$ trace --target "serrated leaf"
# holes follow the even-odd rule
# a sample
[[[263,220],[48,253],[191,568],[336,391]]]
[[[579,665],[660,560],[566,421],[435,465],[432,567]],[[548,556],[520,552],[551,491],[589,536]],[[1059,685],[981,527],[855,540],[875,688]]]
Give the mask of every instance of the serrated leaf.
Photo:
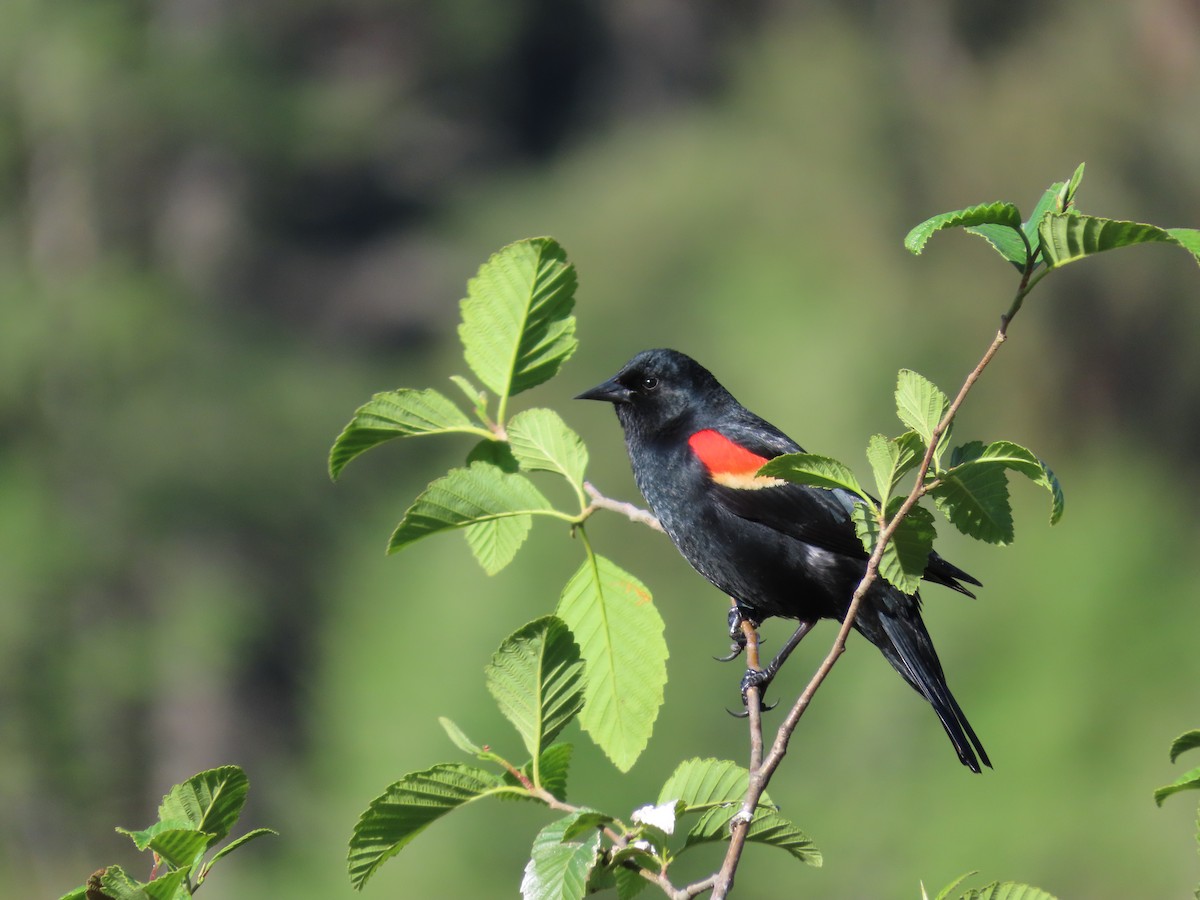
[[[549,746],[543,751],[539,761],[537,777],[540,781],[540,786],[560,800],[565,800],[567,793],[567,787],[570,764],[573,754],[573,744],[557,743]],[[527,777],[534,781],[532,760],[527,767]]]
[[[897,388],[895,394],[897,413],[902,422],[916,432],[924,440],[926,447],[930,443],[934,431],[949,409],[949,401],[946,395],[930,381],[912,370],[903,369],[898,372]]]
[[[715,806],[740,802],[748,789],[749,779],[749,770],[731,761],[712,758],[693,758],[682,762],[665,782],[659,794],[657,803],[679,802],[684,804],[684,812],[710,809]],[[764,793],[761,802],[765,804],[770,802]]]
[[[616,867],[613,871],[617,892],[618,900],[630,900],[639,895],[650,883],[635,870],[623,867]]]
[[[950,900],[951,894],[967,880],[977,874],[977,871],[973,870],[959,876],[943,888],[937,895],[935,900]]]
[[[459,764],[441,764],[426,770],[407,774],[374,800],[356,823],[349,843],[348,870],[352,886],[359,890],[384,862],[396,854],[433,822],[460,806],[490,795],[513,791],[502,779],[484,770]]]
[[[937,507],[953,525],[966,535],[989,543],[1008,544],[1013,540],[1013,521],[1004,466],[969,460],[953,467],[940,475],[940,483],[930,490]]]
[[[917,466],[923,457],[926,446],[915,431],[909,431],[894,439],[889,439],[881,434],[872,435],[868,442],[867,453],[868,460],[871,465],[880,497],[880,503],[886,506],[897,486],[906,474]]]
[[[991,202],[945,213],[929,218],[909,231],[904,241],[905,246],[913,255],[918,255],[922,252],[927,241],[937,231],[953,227],[976,227],[984,225],[994,225],[1017,229],[1021,228],[1021,216],[1015,205],[1005,202]]]
[[[1192,730],[1182,734],[1173,740],[1170,749],[1170,760],[1173,764],[1181,754],[1192,749],[1200,748],[1200,730]]]
[[[470,755],[478,757],[485,752],[482,748],[470,740],[456,723],[446,717],[439,717],[438,721],[451,741],[457,748]]]
[[[526,514],[492,519],[467,525],[464,531],[466,541],[476,559],[489,575],[495,575],[511,562],[525,540],[532,525],[532,518]]]
[[[965,231],[982,237],[1006,260],[1021,270],[1025,268],[1028,252],[1024,241],[1021,236],[1022,232],[1009,226],[987,224],[983,225],[966,227]]]
[[[461,375],[451,375],[450,379],[460,390],[471,404],[474,411],[480,422],[488,422],[487,405],[487,394]]]
[[[505,639],[485,671],[488,689],[496,700],[501,711],[517,730],[531,756],[538,758],[544,747],[578,714],[583,704],[583,664],[578,647],[565,623],[557,617],[547,616],[529,623]]]
[[[251,841],[263,836],[271,835],[278,836],[278,832],[269,828],[258,828],[250,831],[227,844],[214,854],[204,867],[204,875],[210,870],[217,861],[245,845]]]
[[[1054,896],[1037,888],[1028,885],[1011,882],[994,882],[980,889],[974,889],[964,894],[962,900],[1057,900]]]
[[[792,453],[778,456],[765,463],[758,472],[759,476],[777,477],[793,483],[831,489],[845,489],[867,500],[866,493],[851,470],[843,464],[832,458],[806,453]]]
[[[581,725],[621,771],[628,771],[647,744],[662,701],[666,678],[667,646],[663,636],[665,627],[648,590],[640,581],[604,557],[590,556],[565,586],[556,612],[568,625],[580,647],[588,670],[584,709],[580,716]]]
[[[159,819],[163,822],[189,823],[195,830],[207,832],[212,836],[210,845],[226,838],[245,804],[250,785],[242,768],[230,765],[204,771],[175,786],[164,796],[159,808]]]
[[[1065,500],[1061,486],[1050,468],[1030,450],[1014,442],[1001,440],[993,442],[985,446],[982,442],[974,441],[957,448],[952,455],[950,473],[956,472],[956,468],[964,464],[971,466],[997,465],[1024,475],[1036,484],[1046,489],[1051,494],[1051,524],[1055,524],[1060,520],[1065,508]]]
[[[600,836],[597,832],[580,841],[563,841],[563,834],[576,818],[572,815],[545,826],[534,840],[531,856],[521,886],[522,897],[526,900],[581,900],[585,896],[588,878],[599,857]]]
[[[820,867],[823,862],[822,855],[811,840],[791,822],[774,809],[760,809],[754,815],[747,833],[747,840],[777,847],[786,851],[799,860],[814,867]],[[730,839],[729,824],[735,809],[719,807],[705,813],[687,835],[685,847]]]
[[[1200,230],[1181,228],[1164,229],[1153,225],[1083,215],[1073,212],[1047,214],[1040,223],[1039,236],[1047,263],[1053,267],[1059,267],[1091,255],[1113,249],[1144,243],[1167,243],[1182,247],[1200,264]]]
[[[509,563],[528,531],[531,513],[552,510],[549,502],[526,477],[519,474],[506,473],[496,466],[476,461],[466,468],[454,469],[428,486],[409,509],[393,534],[387,552],[395,552],[424,537],[448,529],[472,526],[517,517],[517,524],[490,529],[475,528],[468,539],[473,551],[491,575]]]
[[[173,871],[148,883],[141,883],[128,876],[120,866],[113,865],[107,868],[101,877],[100,883],[104,893],[113,900],[175,900],[180,893],[189,873],[189,869],[185,868]],[[185,890],[182,896],[188,896]]]
[[[436,390],[399,389],[375,394],[370,401],[360,407],[335,441],[330,452],[329,473],[335,480],[347,463],[365,451],[383,442],[400,437],[462,432],[486,435],[484,430],[474,425],[456,404]]]
[[[584,809],[575,814],[570,824],[566,826],[561,839],[565,841],[577,840],[590,836],[592,832],[609,825],[614,821],[613,817],[599,811],[588,809]]]
[[[515,242],[494,254],[468,283],[468,296],[461,302],[462,320],[459,330],[467,362],[483,384],[499,396],[502,410],[506,398],[550,379],[577,347],[572,312],[576,279],[574,267],[567,263],[565,252],[553,239],[542,237]]]
[[[538,470],[554,472],[561,475],[577,488],[581,490],[588,459],[588,454],[584,443],[574,431],[570,429],[558,414],[548,409],[532,409],[521,412],[512,418],[506,430],[512,451],[522,469],[529,471]]]
[[[216,840],[215,836],[209,833],[192,829],[168,829],[156,834],[149,843],[149,848],[166,860],[172,867],[177,868],[195,865],[203,854]]]
[[[915,593],[919,588],[936,535],[932,513],[917,504],[897,527],[880,559],[879,574],[890,584],[907,594]],[[851,513],[857,534],[868,553],[872,553],[882,531],[879,521],[865,506],[859,505]],[[895,498],[888,512],[890,517],[902,503],[904,498]]]
[[[86,900],[88,889],[88,885],[84,885],[61,896],[58,900]]]
[[[1161,805],[1167,797],[1185,790],[1200,790],[1200,767],[1196,767],[1170,784],[1156,789],[1154,793],[1154,798],[1157,805]]]

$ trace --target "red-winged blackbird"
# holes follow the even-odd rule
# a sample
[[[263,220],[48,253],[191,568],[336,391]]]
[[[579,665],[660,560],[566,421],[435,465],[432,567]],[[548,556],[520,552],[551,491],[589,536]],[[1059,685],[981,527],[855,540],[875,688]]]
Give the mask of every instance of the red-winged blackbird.
[[[847,491],[802,486],[754,474],[768,458],[803,449],[774,426],[742,407],[707,369],[678,351],[660,349],[640,352],[612,378],[576,398],[612,402],[622,427],[636,483],[670,538],[692,566],[737,603],[730,615],[731,635],[737,636],[739,617],[758,623],[772,615],[800,621],[788,651],[819,618],[843,620],[868,558],[851,522],[851,510],[859,500]],[[979,773],[979,761],[991,765],[986,753],[950,690],[930,637],[920,616],[920,599],[877,579],[861,603],[853,626],[878,649],[906,681],[932,705],[964,765]],[[981,583],[932,552],[923,578],[973,596],[960,582]],[[775,673],[775,662],[762,673],[748,672],[749,683],[765,684]]]

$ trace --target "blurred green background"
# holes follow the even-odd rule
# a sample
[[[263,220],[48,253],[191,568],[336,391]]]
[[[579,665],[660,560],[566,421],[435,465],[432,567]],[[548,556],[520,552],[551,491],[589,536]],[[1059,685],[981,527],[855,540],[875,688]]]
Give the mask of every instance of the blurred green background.
[[[335,487],[325,473],[326,450],[355,407],[377,389],[438,386],[463,369],[454,329],[465,281],[492,250],[521,236],[554,234],[579,266],[579,351],[561,376],[518,401],[557,407],[592,448],[591,478],[608,494],[637,500],[612,412],[567,400],[646,346],[671,345],[700,358],[745,402],[815,451],[860,465],[867,434],[899,431],[890,404],[896,369],[909,366],[953,389],[987,344],[1016,279],[979,239],[939,234],[919,261],[900,246],[905,230],[934,212],[1004,198],[1030,209],[1044,187],[1087,160],[1083,210],[1166,225],[1200,226],[1200,10],[1189,0],[1014,2],[508,2],[8,0],[0,36],[0,878],[5,897],[58,897],[106,863],[146,869],[115,825],[145,827],[166,787],[200,769],[236,761],[253,781],[245,824],[283,832],[232,857],[204,890],[207,898],[349,898],[344,846],[358,812],[400,774],[457,757],[435,720],[448,714],[477,739],[514,752],[518,742],[485,693],[481,667],[508,631],[551,609],[580,552],[559,529],[539,523],[514,567],[488,579],[455,535],[385,558],[386,536],[420,488],[466,454],[470,444],[432,439],[393,444],[355,462]],[[941,551],[987,584],[977,602],[929,588],[926,614],[955,690],[997,766],[975,778],[958,765],[932,712],[857,640],[803,721],[771,794],[825,851],[826,867],[813,871],[768,848],[749,849],[739,897],[913,898],[965,871],[1029,881],[1066,898],[1185,897],[1200,876],[1191,796],[1155,809],[1150,791],[1183,771],[1166,760],[1169,740],[1200,723],[1200,565],[1195,448],[1200,440],[1200,273],[1183,252],[1149,246],[1071,266],[1039,287],[959,424],[960,438],[1013,438],[1043,454],[1067,488],[1067,517],[1051,531],[1043,493],[1016,485],[1017,544],[976,548],[942,526]],[[661,540],[610,515],[590,529],[597,548],[649,582],[668,627],[670,685],[649,751],[624,778],[579,733],[572,799],[626,813],[650,798],[682,757],[745,757],[743,726],[726,715],[741,669],[720,664],[726,603]],[[528,845],[547,814],[517,805],[467,809],[432,828],[367,886],[366,897],[515,897]],[[823,625],[779,678],[777,694],[795,693],[833,637]]]

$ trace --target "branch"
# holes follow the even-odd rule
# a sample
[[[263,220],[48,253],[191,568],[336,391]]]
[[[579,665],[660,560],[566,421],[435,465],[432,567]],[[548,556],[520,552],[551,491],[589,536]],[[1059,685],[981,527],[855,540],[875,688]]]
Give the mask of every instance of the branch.
[[[658,519],[648,511],[640,508],[631,503],[614,500],[603,495],[589,482],[584,481],[584,488],[591,500],[590,505],[580,514],[579,521],[585,519],[598,509],[605,509],[619,513],[633,521],[647,526],[660,532],[664,531]]]

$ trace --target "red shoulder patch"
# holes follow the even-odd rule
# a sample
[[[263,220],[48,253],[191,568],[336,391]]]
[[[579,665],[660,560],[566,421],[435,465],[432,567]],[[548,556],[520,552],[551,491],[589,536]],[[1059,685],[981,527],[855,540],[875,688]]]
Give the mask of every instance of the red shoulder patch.
[[[694,433],[687,442],[692,450],[713,476],[730,475],[751,476],[769,460],[765,457],[755,454],[714,430],[708,429]]]

